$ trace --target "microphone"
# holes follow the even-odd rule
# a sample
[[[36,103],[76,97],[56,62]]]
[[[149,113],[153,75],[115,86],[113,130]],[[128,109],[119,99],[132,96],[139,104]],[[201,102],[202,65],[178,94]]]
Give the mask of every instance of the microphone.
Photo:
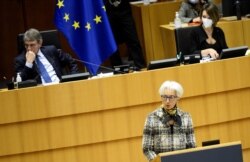
[[[170,125],[171,133],[172,135],[174,131],[173,130],[173,125]]]
[[[177,54],[177,60],[178,60],[180,64],[184,64],[184,57],[182,51],[182,47],[180,37],[180,33],[179,33],[181,29],[176,28],[175,31],[176,44]]]
[[[129,64],[125,65],[114,66],[115,69],[100,65],[85,61],[79,59],[73,58],[74,61],[86,64],[95,66],[103,69],[108,70],[112,72],[114,72],[114,74],[123,74],[127,73],[131,70],[134,70],[134,67],[131,67]]]
[[[239,0],[236,0],[235,2],[236,8],[236,12],[237,20],[241,20],[241,12],[240,5],[241,5]]]
[[[109,70],[113,72],[114,72],[114,69],[100,65],[95,64],[90,62],[84,61],[79,59],[73,58],[74,61],[86,64],[91,65],[98,67],[100,67],[104,69]]]
[[[173,131],[174,121],[172,118],[171,121],[170,119],[168,123],[170,127],[170,131],[172,135],[174,131],[174,129]]]

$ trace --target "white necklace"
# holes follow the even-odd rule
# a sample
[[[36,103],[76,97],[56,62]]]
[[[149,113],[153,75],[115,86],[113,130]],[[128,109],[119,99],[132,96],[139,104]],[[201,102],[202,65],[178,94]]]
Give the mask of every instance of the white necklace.
[[[109,3],[115,7],[118,7],[120,5],[121,1],[122,0],[115,0],[113,3],[112,0],[109,0]]]

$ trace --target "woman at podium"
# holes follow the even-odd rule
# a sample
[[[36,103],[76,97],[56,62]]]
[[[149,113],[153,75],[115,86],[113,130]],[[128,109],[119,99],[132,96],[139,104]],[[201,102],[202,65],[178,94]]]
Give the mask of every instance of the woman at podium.
[[[142,142],[143,146],[143,152],[149,161],[153,160],[159,153],[167,152],[177,150],[179,150],[196,147],[196,144],[192,119],[190,114],[188,112],[184,112],[177,104],[183,94],[183,90],[182,86],[178,83],[174,81],[166,81],[160,86],[159,93],[161,98],[162,104],[155,110],[148,115],[145,122],[143,133],[143,138]]]

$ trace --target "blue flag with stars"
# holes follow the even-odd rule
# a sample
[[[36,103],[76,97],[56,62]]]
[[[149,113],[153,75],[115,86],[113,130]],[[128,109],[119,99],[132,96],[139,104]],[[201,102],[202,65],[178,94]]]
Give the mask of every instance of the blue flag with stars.
[[[116,51],[117,47],[113,35],[112,31],[109,24],[108,18],[106,14],[106,10],[102,0],[57,0],[54,20],[56,26],[65,36],[69,43],[71,47],[78,56],[84,63],[89,72],[96,75],[100,65],[111,55]]]

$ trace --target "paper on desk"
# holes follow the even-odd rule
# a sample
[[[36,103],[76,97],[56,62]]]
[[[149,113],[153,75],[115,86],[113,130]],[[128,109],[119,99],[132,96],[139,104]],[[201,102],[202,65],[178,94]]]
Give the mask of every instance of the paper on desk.
[[[135,1],[129,3],[131,4],[142,4],[143,2],[143,0],[139,1]],[[150,4],[151,3],[157,2],[157,0],[150,0]]]

